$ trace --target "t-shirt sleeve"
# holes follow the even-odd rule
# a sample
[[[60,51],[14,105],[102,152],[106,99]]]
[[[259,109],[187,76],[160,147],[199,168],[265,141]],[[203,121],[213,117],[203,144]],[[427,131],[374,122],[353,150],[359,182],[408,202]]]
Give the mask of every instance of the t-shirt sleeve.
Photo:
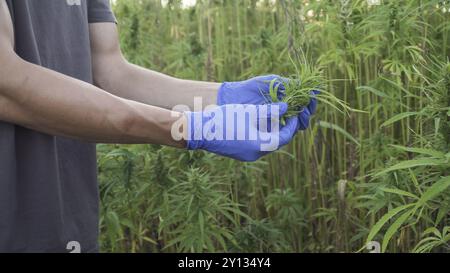
[[[88,6],[88,19],[89,23],[113,22],[115,23],[116,19],[113,13],[111,8],[110,1],[108,0],[87,0]]]

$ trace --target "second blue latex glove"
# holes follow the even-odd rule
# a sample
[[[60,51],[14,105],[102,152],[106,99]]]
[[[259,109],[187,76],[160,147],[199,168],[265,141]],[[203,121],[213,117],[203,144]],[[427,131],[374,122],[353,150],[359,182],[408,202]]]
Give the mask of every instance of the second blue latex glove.
[[[255,161],[264,156],[283,147],[289,143],[297,133],[299,124],[298,119],[294,117],[288,120],[285,126],[281,128],[280,117],[286,113],[287,109],[287,103],[278,103],[269,105],[226,105],[215,108],[214,110],[202,112],[186,112],[188,123],[188,134],[187,145],[189,150],[205,150],[223,156],[246,162]]]

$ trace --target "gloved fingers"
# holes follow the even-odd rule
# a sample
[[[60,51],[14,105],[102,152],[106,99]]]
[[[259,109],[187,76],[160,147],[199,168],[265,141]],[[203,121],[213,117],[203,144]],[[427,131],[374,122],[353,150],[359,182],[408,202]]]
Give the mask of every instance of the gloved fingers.
[[[280,101],[285,97],[286,86],[289,82],[289,79],[287,78],[282,77],[278,76],[277,79],[277,85],[276,85],[278,89],[277,96]]]
[[[316,96],[316,95],[320,95],[322,93],[318,90],[313,90],[311,93],[311,95]]]
[[[270,92],[271,83],[274,79],[276,83],[272,86],[277,90],[278,99],[280,100],[284,97],[285,89],[286,91],[285,85],[288,81],[289,80],[278,75],[273,74],[271,75],[261,76],[250,80],[255,80],[258,82],[258,86],[259,90],[263,92],[267,96]]]
[[[279,82],[283,85],[283,92],[285,89],[285,87],[288,83],[289,85],[290,80],[288,78],[282,77],[278,77]]]
[[[309,127],[310,123],[311,113],[308,108],[304,108],[303,111],[301,111],[298,118],[299,122],[299,130],[303,131],[307,129]]]
[[[318,103],[316,98],[312,98],[309,105],[308,104],[307,109],[311,115],[314,115],[316,112],[317,111],[317,107]]]
[[[288,106],[287,103],[283,102],[277,102],[279,103],[268,104],[270,105],[259,106],[262,107],[268,107],[263,112],[258,111],[259,118],[258,125],[257,129],[260,131],[271,133],[273,128],[276,123],[280,124],[281,117],[286,114],[288,110]]]
[[[285,89],[285,84],[282,82],[277,80],[274,86],[277,90],[278,92],[278,96],[283,95],[284,95],[286,88]]]
[[[291,141],[298,131],[299,123],[299,119],[295,117],[294,117],[287,119],[286,125],[282,128],[281,129],[279,135],[280,143],[280,147],[282,147],[290,143]]]
[[[278,103],[273,103],[269,105],[267,105],[267,116],[265,116],[269,119],[277,118],[281,118],[283,115],[287,113],[288,109],[288,104],[284,102],[276,102]]]
[[[308,107],[307,107],[311,115],[313,115],[315,114],[317,110],[317,106],[318,102],[316,98],[315,97],[320,94],[320,91],[315,90],[311,92],[311,94],[313,97],[311,100],[310,105],[309,103]]]

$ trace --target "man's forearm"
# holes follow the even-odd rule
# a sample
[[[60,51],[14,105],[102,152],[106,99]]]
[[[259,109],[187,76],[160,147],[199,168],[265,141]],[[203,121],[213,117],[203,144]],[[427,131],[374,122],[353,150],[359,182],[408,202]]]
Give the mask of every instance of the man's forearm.
[[[58,73],[26,62],[17,57],[9,57],[1,60],[3,68],[0,72],[0,120],[9,122],[50,134],[75,138],[86,141],[112,143],[151,143],[182,147],[186,145],[183,141],[175,141],[171,136],[171,129],[174,122],[178,121],[181,115],[170,111],[117,97],[94,86]]]
[[[111,23],[96,23],[90,25],[90,36],[92,56],[93,72],[95,84],[104,90],[120,97],[167,109],[172,109],[176,106],[183,105],[189,106],[194,111],[194,98],[198,97],[202,98],[203,107],[217,103],[217,95],[220,84],[216,83],[193,81],[177,79],[169,76],[134,65],[126,61],[120,49],[118,31],[116,25]],[[198,111],[202,109],[195,109]]]
[[[193,111],[194,107],[194,98],[202,98],[202,106],[204,107],[217,104],[217,94],[220,84],[216,83],[196,81],[184,80],[175,78],[128,63],[122,59],[112,65],[107,65],[112,68],[105,75],[102,80],[97,77],[97,84],[103,89],[116,95],[124,98],[167,109],[171,109],[175,106],[180,105],[184,105],[189,106]]]

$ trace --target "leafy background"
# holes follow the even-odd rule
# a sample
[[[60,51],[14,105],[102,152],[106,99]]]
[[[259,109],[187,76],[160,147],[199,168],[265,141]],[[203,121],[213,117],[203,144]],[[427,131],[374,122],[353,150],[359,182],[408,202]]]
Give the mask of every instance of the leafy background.
[[[322,68],[329,81],[328,90],[355,108],[365,111],[344,115],[322,104],[309,130],[300,134],[288,148],[255,163],[241,163],[201,152],[189,152],[151,145],[97,145],[101,194],[101,249],[106,252],[349,252],[364,251],[367,241],[379,241],[386,252],[449,252],[450,230],[450,107],[450,66],[449,59],[450,1],[395,0],[379,1],[379,5],[370,5],[364,0],[316,1],[284,0],[201,0],[190,8],[183,8],[180,0],[116,0],[113,5],[119,24],[122,49],[130,62],[181,78],[214,81],[235,81],[263,74],[291,75],[295,70],[289,57],[301,49]]]

